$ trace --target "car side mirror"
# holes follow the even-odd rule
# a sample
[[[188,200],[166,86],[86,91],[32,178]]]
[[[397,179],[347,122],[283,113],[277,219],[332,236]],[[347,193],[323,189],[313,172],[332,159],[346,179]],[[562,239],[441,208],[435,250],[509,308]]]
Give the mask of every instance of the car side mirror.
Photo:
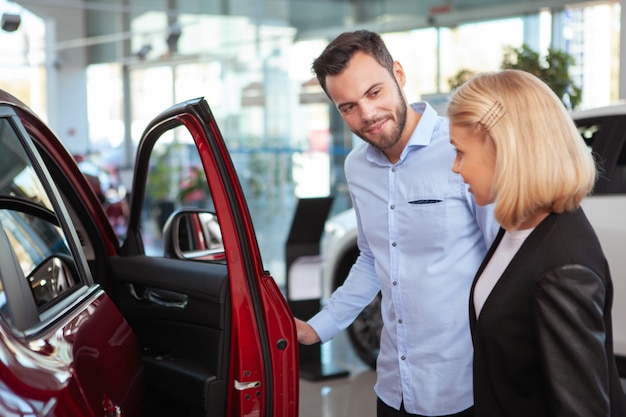
[[[31,290],[36,303],[37,307],[42,308],[52,301],[62,293],[76,284],[76,278],[74,260],[69,255],[61,254],[54,254],[43,261],[30,273],[27,279],[31,287]]]
[[[195,208],[184,208],[174,211],[168,218],[163,228],[164,256],[169,258],[188,259],[202,261],[220,261],[225,259],[225,253],[220,226],[216,214],[212,212]]]

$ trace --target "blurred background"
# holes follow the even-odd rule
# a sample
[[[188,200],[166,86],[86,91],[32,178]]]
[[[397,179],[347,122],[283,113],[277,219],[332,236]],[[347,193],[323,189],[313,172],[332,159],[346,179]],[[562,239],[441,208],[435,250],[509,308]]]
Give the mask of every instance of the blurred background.
[[[0,34],[0,86],[25,102],[49,124],[74,155],[97,167],[104,182],[115,184],[107,197],[118,202],[129,186],[135,147],[146,124],[159,112],[180,101],[204,95],[213,110],[233,158],[251,210],[266,267],[282,286],[285,280],[284,247],[297,199],[333,195],[331,215],[350,207],[343,175],[343,160],[355,141],[311,74],[311,63],[327,43],[342,31],[363,28],[381,32],[395,59],[400,60],[408,76],[406,92],[411,101],[426,99],[443,113],[450,89],[467,73],[500,69],[512,52],[517,58],[531,51],[540,62],[553,50],[563,52],[571,87],[580,91],[570,106],[581,109],[606,105],[620,99],[625,84],[620,69],[621,41],[621,2],[547,1],[442,0],[422,1],[384,0],[160,0],[0,0],[2,23]]]

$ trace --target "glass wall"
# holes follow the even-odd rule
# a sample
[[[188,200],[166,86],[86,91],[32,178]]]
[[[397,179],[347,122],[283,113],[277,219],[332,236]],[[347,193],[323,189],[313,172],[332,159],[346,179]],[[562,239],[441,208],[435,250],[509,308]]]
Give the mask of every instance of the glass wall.
[[[213,110],[227,143],[248,199],[266,266],[280,282],[283,275],[284,245],[298,198],[335,195],[333,214],[350,206],[343,176],[343,158],[357,141],[347,129],[311,73],[310,64],[334,35],[323,33],[312,37],[314,23],[320,19],[333,20],[338,16],[312,16],[306,23],[308,35],[303,39],[300,29],[285,24],[286,18],[272,20],[238,15],[232,10],[229,16],[205,13],[183,13],[176,16],[163,12],[133,13],[128,24],[130,56],[113,62],[90,65],[87,69],[88,88],[89,150],[98,161],[120,171],[123,180],[128,181],[135,145],[148,121],[165,108],[183,100],[204,96]],[[505,47],[531,44],[543,55],[555,36],[576,59],[572,74],[583,89],[583,107],[596,107],[617,100],[618,89],[620,5],[613,2],[585,7],[568,9],[556,18],[548,10],[535,15],[460,24],[453,27],[429,27],[381,32],[389,48],[407,72],[406,94],[411,101],[426,99],[443,113],[450,88],[448,82],[459,70],[488,71],[499,69]],[[0,85],[21,98],[27,98],[39,114],[45,115],[45,70],[43,54],[43,21],[32,26],[28,12],[19,9],[28,32],[0,33]],[[396,12],[385,7],[381,1],[379,16],[381,22]],[[353,5],[350,10],[351,17],[370,12]],[[336,24],[351,25],[354,20],[342,18]],[[288,7],[287,2],[276,2],[275,7]]]
[[[283,273],[284,245],[297,199],[334,194],[336,200],[333,213],[349,207],[342,171],[343,158],[356,139],[348,132],[331,128],[335,111],[319,87],[310,70],[311,63],[329,41],[325,38],[297,40],[295,28],[256,23],[244,17],[180,15],[176,24],[180,31],[173,44],[164,43],[162,36],[140,35],[132,39],[132,50],[144,50],[145,54],[127,65],[130,75],[132,139],[137,140],[148,120],[161,110],[176,102],[204,95],[212,107],[235,163],[250,206],[264,259],[272,273],[281,281]],[[450,88],[448,82],[459,70],[486,71],[499,69],[506,46],[519,47],[530,39],[545,52],[551,37],[550,13],[532,17],[537,21],[532,34],[525,33],[528,16],[459,25],[454,28],[429,28],[382,34],[394,57],[402,63],[407,75],[406,93],[411,102],[426,98],[443,112]],[[580,83],[588,83],[585,73],[607,85],[595,84],[585,96],[593,105],[608,104],[613,96],[616,75],[596,74],[597,68],[611,68],[608,64],[618,49],[614,28],[610,25],[594,25],[595,19],[618,18],[619,7],[613,4],[569,11],[566,27],[569,50],[579,58],[576,69]],[[93,138],[108,137],[112,145],[119,145],[123,135],[118,128],[122,115],[118,113],[121,97],[89,97],[104,107],[110,99],[108,111],[89,112]],[[135,18],[131,25],[133,33],[160,33],[171,24],[166,15],[152,12]],[[604,50],[593,51],[595,66],[587,66],[588,46],[599,38],[603,39]],[[112,81],[122,73],[121,66],[106,65],[106,78]],[[101,81],[101,68],[89,71]],[[107,132],[95,132],[97,126],[105,128]]]
[[[45,61],[45,26],[43,20],[17,5],[6,1],[0,0],[0,14],[19,16],[20,21],[17,30],[8,31],[4,29],[0,30],[0,88],[9,92],[23,101],[45,118],[46,114],[45,85],[46,80]]]

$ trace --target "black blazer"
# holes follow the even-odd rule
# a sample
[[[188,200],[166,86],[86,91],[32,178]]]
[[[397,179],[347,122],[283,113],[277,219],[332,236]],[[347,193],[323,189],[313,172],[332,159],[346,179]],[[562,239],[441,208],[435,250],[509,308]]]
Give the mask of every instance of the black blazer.
[[[474,348],[474,392],[476,417],[502,417],[509,416],[540,417],[544,416],[583,417],[601,416],[626,417],[626,397],[623,392],[614,359],[611,316],[613,288],[608,266],[596,235],[581,208],[572,213],[551,214],[542,221],[528,237],[510,263],[484,303],[478,321],[475,314],[473,295],[476,282],[502,239],[505,230],[500,231],[475,277],[470,297],[470,323]]]

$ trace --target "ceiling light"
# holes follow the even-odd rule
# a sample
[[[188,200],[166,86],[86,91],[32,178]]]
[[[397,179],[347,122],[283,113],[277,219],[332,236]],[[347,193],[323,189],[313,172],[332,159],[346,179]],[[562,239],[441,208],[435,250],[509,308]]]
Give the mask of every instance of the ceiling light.
[[[21,17],[19,14],[9,13],[4,13],[1,18],[1,26],[4,31],[11,32],[15,31],[19,28],[21,21]]]

